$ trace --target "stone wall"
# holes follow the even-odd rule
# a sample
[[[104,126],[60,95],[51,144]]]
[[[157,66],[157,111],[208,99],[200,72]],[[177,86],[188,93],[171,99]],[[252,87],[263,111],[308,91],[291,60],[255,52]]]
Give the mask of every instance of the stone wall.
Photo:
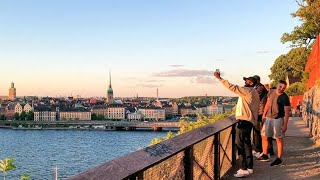
[[[308,91],[304,94],[303,102],[302,107],[302,117],[303,119],[306,123],[309,128],[310,136],[318,143],[320,143],[320,87],[319,85],[315,85]]]

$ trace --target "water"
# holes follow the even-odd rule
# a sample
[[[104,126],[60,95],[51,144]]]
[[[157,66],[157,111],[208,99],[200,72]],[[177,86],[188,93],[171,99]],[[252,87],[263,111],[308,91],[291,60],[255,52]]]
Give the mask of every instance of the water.
[[[58,165],[58,173],[59,179],[64,179],[115,158],[137,150],[147,146],[153,138],[165,136],[166,132],[142,131],[94,131],[72,130],[22,130],[0,129],[0,159],[11,157],[16,159],[15,164],[17,168],[8,172],[8,180],[13,179],[20,179],[22,174],[27,174],[31,175],[31,179],[54,179],[54,167]],[[0,173],[0,179],[4,176]]]

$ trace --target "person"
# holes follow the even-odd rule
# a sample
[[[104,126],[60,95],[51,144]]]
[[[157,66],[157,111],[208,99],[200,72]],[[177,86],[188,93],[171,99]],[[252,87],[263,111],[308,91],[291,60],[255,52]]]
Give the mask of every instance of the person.
[[[270,90],[270,85],[268,84],[264,84],[264,86],[269,93]]]
[[[253,127],[253,147],[254,147],[253,151],[253,155],[258,158],[260,157],[260,154],[262,154],[262,147],[261,130],[260,132],[262,125],[262,116],[264,111],[265,105],[267,101],[267,96],[268,92],[264,85],[260,83],[260,76],[256,75],[254,75],[253,78],[255,78],[257,82],[257,83],[254,87],[258,93],[259,95],[260,100],[258,116],[258,121],[257,125]]]
[[[296,114],[299,118],[301,115],[301,104],[300,100],[298,100],[296,110]]]
[[[269,144],[268,141],[268,137],[272,137],[276,139],[278,151],[278,157],[269,165],[274,166],[280,165],[283,163],[281,158],[283,154],[283,138],[285,137],[285,133],[287,129],[290,111],[290,106],[291,108],[290,101],[288,95],[284,92],[287,86],[287,83],[281,79],[275,89],[269,90],[267,102],[264,111],[262,119],[264,124],[263,125],[261,132],[262,139],[263,153],[257,160],[268,162],[270,158],[267,156],[267,152]]]
[[[223,85],[231,91],[239,95],[238,101],[236,107],[236,112],[235,116],[238,121],[236,129],[236,146],[241,162],[241,166],[239,170],[233,175],[236,177],[244,177],[249,175],[253,173],[253,160],[251,140],[251,135],[252,127],[257,124],[259,100],[259,95],[253,87],[256,85],[256,80],[252,77],[244,78],[245,82],[244,87],[240,87],[232,84],[225,80],[221,78],[220,73],[216,72],[215,71],[214,75]]]

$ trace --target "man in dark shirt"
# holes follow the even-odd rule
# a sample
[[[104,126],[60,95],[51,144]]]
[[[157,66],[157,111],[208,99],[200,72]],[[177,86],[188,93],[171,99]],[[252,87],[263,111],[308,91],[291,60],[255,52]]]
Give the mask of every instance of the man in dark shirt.
[[[258,124],[253,129],[253,148],[254,146],[253,155],[257,158],[259,158],[262,154],[262,140],[261,136],[262,120],[262,116],[264,111],[265,105],[267,101],[267,95],[270,89],[269,85],[267,84],[265,85],[261,84],[260,80],[260,76],[256,75],[252,76],[257,80],[257,85],[254,87],[258,93],[260,98],[259,112],[258,119]],[[273,138],[271,137],[268,138],[269,145],[268,154],[272,156],[273,154],[274,156],[273,145]],[[269,87],[268,89],[266,88]]]
[[[254,148],[253,155],[257,157],[257,158],[260,157],[260,153],[262,153],[262,143],[261,134],[262,120],[262,116],[264,111],[265,105],[267,101],[267,96],[268,92],[264,85],[260,83],[260,78],[258,75],[254,75],[253,78],[257,79],[257,83],[254,87],[258,93],[259,94],[260,102],[259,107],[258,122],[256,126],[254,126],[253,131],[253,146]]]
[[[285,132],[287,129],[291,105],[290,106],[290,101],[288,95],[284,92],[288,84],[284,81],[279,81],[279,82],[276,88],[269,91],[267,101],[262,118],[263,124],[264,122],[261,132],[262,139],[263,153],[257,160],[264,161],[269,161],[269,157],[267,155],[268,148],[269,144],[268,141],[268,137],[272,137],[276,139],[278,150],[278,157],[275,161],[271,163],[271,166],[282,165],[282,160],[281,160],[283,152],[283,139],[285,136]]]

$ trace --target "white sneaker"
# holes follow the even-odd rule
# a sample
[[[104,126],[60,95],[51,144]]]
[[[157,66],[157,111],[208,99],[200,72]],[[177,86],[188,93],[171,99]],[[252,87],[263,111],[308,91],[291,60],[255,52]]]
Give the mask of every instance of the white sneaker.
[[[248,176],[250,174],[248,170],[245,170],[239,169],[235,175],[234,173],[234,177],[240,178],[243,177]]]
[[[253,174],[253,169],[248,169],[246,170],[250,173],[248,174]],[[241,170],[243,171],[245,170],[239,169],[237,172]]]
[[[263,154],[259,152],[257,152],[253,153],[253,155],[254,157],[258,158]]]

